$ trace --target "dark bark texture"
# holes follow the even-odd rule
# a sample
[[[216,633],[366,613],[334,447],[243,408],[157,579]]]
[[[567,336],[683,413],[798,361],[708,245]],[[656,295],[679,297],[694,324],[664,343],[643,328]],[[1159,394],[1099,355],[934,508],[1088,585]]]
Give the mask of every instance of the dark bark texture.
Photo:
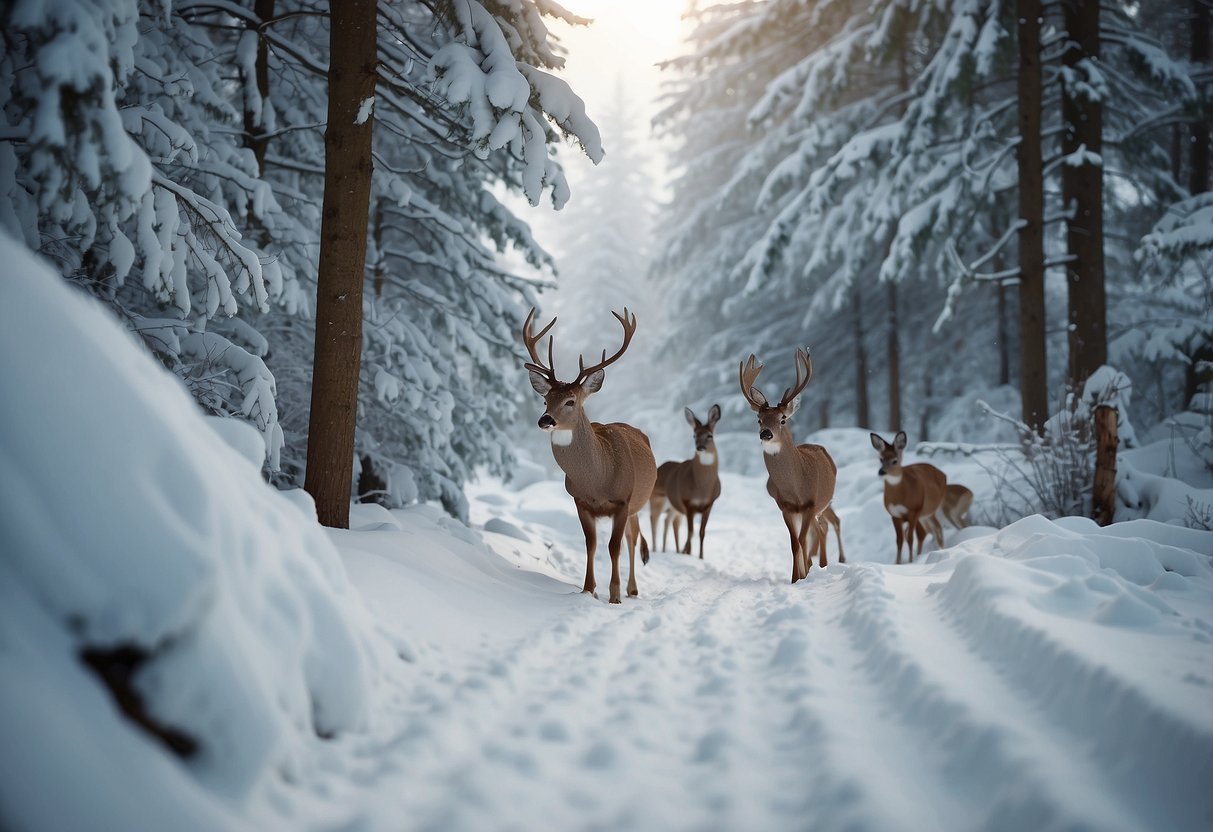
[[[305,488],[314,497],[320,522],[329,527],[348,528],[362,337],[362,305],[372,167],[372,115],[357,123],[362,103],[374,95],[376,72],[376,0],[344,0],[331,6],[328,123],[325,136],[325,180],[318,273],[315,346]]]
[[[1041,0],[1017,0],[1019,66],[1017,84],[1018,119],[1020,140],[1017,150],[1020,230],[1018,236],[1020,367],[1020,384],[1023,421],[1039,432],[1048,416],[1046,326],[1044,284],[1043,221],[1043,170],[1041,145],[1042,93],[1042,75],[1040,54]]]
[[[1102,103],[1087,96],[1080,83],[1063,84],[1062,112],[1063,120],[1063,152],[1068,155],[1085,149],[1084,162],[1080,165],[1068,164],[1062,165],[1062,188],[1064,204],[1072,211],[1067,220],[1067,248],[1072,261],[1067,264],[1069,379],[1077,390],[1096,369],[1107,362],[1107,348],[1103,224]],[[1098,67],[1100,2],[1096,0],[1066,0],[1063,4],[1065,25],[1068,35],[1063,61],[1072,78],[1084,79],[1084,67]]]

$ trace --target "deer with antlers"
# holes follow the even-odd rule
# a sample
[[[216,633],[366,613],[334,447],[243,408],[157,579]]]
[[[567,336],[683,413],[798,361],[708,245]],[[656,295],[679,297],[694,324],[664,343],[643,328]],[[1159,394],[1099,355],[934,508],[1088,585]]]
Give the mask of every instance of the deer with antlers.
[[[944,546],[942,526],[936,514],[941,509],[947,489],[946,475],[939,469],[928,463],[917,463],[903,467],[902,458],[907,442],[905,431],[899,431],[891,444],[875,433],[870,434],[871,445],[880,455],[879,475],[884,479],[884,504],[892,519],[897,543],[896,563],[900,565],[903,540],[907,543],[908,562],[914,561],[914,538],[917,537],[917,552],[920,556],[927,530],[931,532],[940,548]]]
[[[787,388],[778,404],[772,405],[754,385],[763,368],[754,355],[740,365],[739,378],[742,393],[757,415],[765,463],[769,474],[767,489],[781,511],[790,536],[793,561],[791,582],[806,578],[811,566],[807,536],[817,525],[819,516],[829,507],[834,492],[837,468],[824,446],[809,444],[795,445],[788,423],[799,407],[801,393],[812,376],[812,363],[807,351],[799,349],[796,354],[796,381],[793,387]],[[823,529],[814,539],[812,547],[820,553],[820,567],[826,567],[825,534]]]
[[[630,598],[638,595],[635,566],[636,546],[638,539],[643,563],[648,561],[648,545],[641,534],[637,513],[647,502],[656,479],[656,464],[647,435],[634,427],[621,423],[602,424],[590,421],[584,409],[586,398],[602,389],[606,367],[618,360],[628,348],[637,327],[636,317],[625,308],[622,315],[612,312],[624,329],[623,345],[608,359],[604,348],[601,361],[588,367],[579,355],[579,373],[572,382],[561,382],[555,377],[552,339],[549,335],[547,365],[540,358],[536,347],[557,322],[555,318],[537,333],[533,333],[534,308],[524,322],[523,341],[532,360],[525,364],[532,387],[544,400],[546,409],[538,421],[539,428],[549,433],[554,459],[566,475],[565,488],[572,495],[586,540],[587,564],[583,591],[595,595],[594,561],[597,539],[596,520],[602,516],[613,519],[608,548],[612,564],[609,603],[621,603],[619,560],[622,539],[627,536],[630,569],[627,593]]]
[[[668,505],[675,518],[686,517],[688,525],[684,554],[691,554],[695,515],[700,515],[699,543],[699,558],[703,559],[704,538],[711,509],[721,491],[718,469],[719,460],[714,441],[714,430],[721,414],[719,404],[710,408],[707,423],[698,421],[690,407],[684,409],[685,418],[692,429],[696,453],[691,459],[679,462],[665,462],[658,469],[657,478],[649,503],[651,533],[655,544],[657,518]],[[678,520],[675,520],[675,542],[678,546]]]

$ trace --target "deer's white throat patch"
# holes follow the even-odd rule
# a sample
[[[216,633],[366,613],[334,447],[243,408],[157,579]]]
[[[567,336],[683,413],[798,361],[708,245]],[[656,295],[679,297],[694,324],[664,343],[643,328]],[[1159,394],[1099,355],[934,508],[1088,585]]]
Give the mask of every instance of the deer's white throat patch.
[[[769,455],[775,455],[780,451],[782,446],[780,442],[776,440],[763,440],[762,444],[764,452]]]
[[[704,465],[710,465],[714,463],[715,459],[715,454],[710,452],[697,452],[697,456],[700,463]]]
[[[555,429],[550,432],[551,445],[556,446],[568,446],[572,444],[573,438],[573,431],[568,429]]]
[[[896,485],[900,483],[902,478],[902,474],[885,474],[884,479],[885,483],[892,485]]]

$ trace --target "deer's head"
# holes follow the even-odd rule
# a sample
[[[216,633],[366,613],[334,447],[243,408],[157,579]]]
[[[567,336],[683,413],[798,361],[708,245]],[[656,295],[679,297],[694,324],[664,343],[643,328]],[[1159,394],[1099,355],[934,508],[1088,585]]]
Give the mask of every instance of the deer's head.
[[[721,416],[721,411],[719,405],[713,404],[709,411],[707,423],[701,423],[695,416],[690,408],[685,408],[684,412],[687,422],[692,428],[696,451],[702,463],[709,465],[714,461],[715,450],[714,441],[714,429]]]
[[[791,442],[787,424],[799,407],[801,393],[812,376],[812,362],[807,350],[798,349],[796,353],[796,382],[794,386],[786,389],[778,404],[771,405],[764,394],[754,386],[764,365],[758,363],[756,356],[752,354],[739,368],[739,379],[743,394],[753,410],[757,413],[759,428],[759,437],[763,444],[764,451],[769,454],[777,454],[785,443]]]
[[[545,400],[545,410],[538,421],[538,427],[548,432],[567,432],[561,435],[571,441],[573,428],[582,416],[584,403],[587,398],[601,389],[605,374],[605,368],[620,358],[628,347],[636,328],[636,317],[625,308],[622,314],[611,312],[622,324],[624,332],[623,344],[609,359],[604,348],[601,361],[588,367],[584,363],[584,358],[579,355],[579,373],[572,382],[561,382],[555,377],[553,357],[553,339],[549,335],[547,365],[542,362],[537,349],[538,344],[556,323],[555,317],[536,334],[533,330],[535,311],[533,307],[524,323],[523,340],[532,361],[525,364],[532,388]],[[558,434],[553,433],[553,442]]]
[[[870,439],[873,447],[878,453],[880,457],[880,467],[877,474],[891,484],[895,485],[900,482],[902,471],[902,456],[907,443],[907,437],[904,431],[899,431],[891,444],[875,433],[870,433]]]

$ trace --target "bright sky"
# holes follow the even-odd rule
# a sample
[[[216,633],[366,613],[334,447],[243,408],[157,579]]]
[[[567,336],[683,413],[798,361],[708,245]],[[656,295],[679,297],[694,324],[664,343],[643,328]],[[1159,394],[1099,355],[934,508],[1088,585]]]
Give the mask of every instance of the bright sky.
[[[658,91],[660,71],[653,64],[679,54],[682,29],[681,15],[687,5],[687,0],[564,0],[563,5],[574,14],[593,19],[594,23],[587,27],[571,27],[557,23],[550,24],[553,32],[568,50],[567,66],[562,74],[585,101],[591,118],[605,110],[613,95],[617,78],[621,80],[637,105],[644,103],[643,114],[647,123],[655,109],[653,101]],[[636,131],[647,138],[649,130]]]

